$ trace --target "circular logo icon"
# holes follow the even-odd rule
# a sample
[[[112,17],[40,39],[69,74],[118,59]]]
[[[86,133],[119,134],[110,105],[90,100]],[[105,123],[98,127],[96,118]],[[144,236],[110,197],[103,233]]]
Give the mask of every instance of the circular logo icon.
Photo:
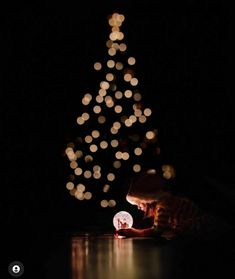
[[[11,276],[16,277],[20,277],[24,272],[24,267],[22,263],[18,261],[13,261],[15,262],[11,262],[8,267],[8,270]]]

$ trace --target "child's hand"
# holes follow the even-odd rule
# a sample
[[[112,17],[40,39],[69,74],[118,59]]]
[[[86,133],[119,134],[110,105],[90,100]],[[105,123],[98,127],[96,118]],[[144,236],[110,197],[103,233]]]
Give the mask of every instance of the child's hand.
[[[121,236],[130,237],[138,237],[143,236],[142,231],[141,229],[129,228],[127,229],[122,229],[116,230],[114,236],[115,234],[115,237]]]

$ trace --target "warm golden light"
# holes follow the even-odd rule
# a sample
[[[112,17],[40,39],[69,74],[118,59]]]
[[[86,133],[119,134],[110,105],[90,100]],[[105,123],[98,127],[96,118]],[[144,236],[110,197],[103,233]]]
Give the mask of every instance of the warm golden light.
[[[82,117],[78,117],[77,119],[77,123],[80,125],[83,125],[85,122],[83,118]]]
[[[150,169],[146,171],[148,172],[146,173],[151,174],[156,174],[157,173],[155,169]]]
[[[123,152],[122,155],[122,159],[124,160],[128,160],[129,158],[130,157],[128,152]]]
[[[119,17],[118,17],[121,22],[123,22],[125,20],[125,16],[123,14],[119,14]]]
[[[117,134],[118,132],[118,130],[113,127],[111,127],[110,132],[113,134]]]
[[[67,148],[72,148],[72,150],[75,146],[76,145],[72,142],[70,142],[67,144]]]
[[[108,40],[107,42],[106,40],[106,45],[108,48],[112,47],[113,41],[112,40]]]
[[[74,188],[74,183],[73,182],[69,182],[66,184],[66,188],[69,190],[75,189]]]
[[[76,188],[78,192],[82,192],[81,193],[85,191],[86,188],[85,187],[83,184],[79,183]]]
[[[132,96],[132,91],[130,90],[126,90],[124,93],[125,97],[127,98],[131,98]]]
[[[84,194],[81,192],[76,191],[75,196],[78,200],[84,200]]]
[[[97,95],[96,98],[96,102],[98,103],[102,103],[104,99],[103,96],[99,95]]]
[[[110,87],[110,85],[107,81],[103,81],[101,82],[100,83],[100,88],[106,90]]]
[[[114,108],[114,111],[117,113],[121,113],[122,111],[122,107],[120,105],[116,105]]]
[[[113,181],[115,179],[115,175],[113,173],[109,173],[107,176],[107,180],[109,181]]]
[[[94,153],[94,151],[95,153],[98,149],[97,145],[93,144],[92,144],[89,149],[90,149],[90,151]]]
[[[93,130],[92,133],[92,137],[94,138],[98,138],[100,136],[100,132],[97,130]]]
[[[136,61],[134,57],[129,57],[128,60],[127,60],[129,65],[133,65],[137,62]]]
[[[133,123],[135,123],[137,121],[137,117],[135,115],[131,115],[129,118],[129,120]]]
[[[115,66],[116,69],[118,70],[122,70],[124,66],[123,65],[121,62],[117,62]]]
[[[84,177],[88,179],[88,177],[89,179],[92,175],[91,171],[87,170],[84,172]]]
[[[106,106],[110,108],[114,106],[114,104],[113,99],[112,101],[106,102]]]
[[[92,197],[92,193],[90,192],[85,192],[84,195],[84,197],[86,200],[90,200]]]
[[[82,100],[83,105],[88,105],[92,99],[92,95],[88,93],[86,94],[85,94]]]
[[[114,26],[110,29],[114,32],[116,32],[120,30],[121,29],[117,26]],[[117,49],[119,48],[119,44],[117,43],[112,43],[112,47],[116,47],[114,48]],[[118,48],[117,46],[118,44]]]
[[[112,103],[113,101],[112,97],[108,95],[105,97],[105,99],[106,105],[108,103]]]
[[[108,201],[106,200],[102,200],[101,202],[101,206],[104,208],[108,206]]]
[[[108,205],[110,207],[112,207],[116,206],[116,201],[114,200],[109,200]]]
[[[135,109],[134,113],[136,117],[140,117],[142,115],[142,111],[139,109]]]
[[[86,155],[85,158],[84,158],[86,163],[88,163],[92,161],[93,161],[93,157],[90,155]]]
[[[108,60],[107,63],[108,68],[113,68],[115,66],[115,62],[112,60]]]
[[[96,62],[94,65],[94,69],[98,71],[99,70],[101,70],[102,66],[100,62]]]
[[[101,173],[99,172],[95,172],[94,174],[93,172],[93,177],[96,179],[100,179],[101,177]]]
[[[118,146],[118,140],[114,139],[111,141],[111,146],[115,148],[116,147]]]
[[[140,101],[142,97],[140,93],[135,93],[133,97],[135,101]]]
[[[141,166],[139,164],[135,164],[133,167],[133,171],[136,172],[140,172],[141,170]]]
[[[67,156],[70,161],[73,161],[77,159],[77,157],[72,148],[70,147],[66,148],[66,152],[65,150]]]
[[[65,149],[65,153],[68,154],[68,153],[73,152],[73,148],[72,147],[68,147]]]
[[[72,196],[75,196],[76,192],[77,192],[76,189],[73,189],[69,191]]]
[[[123,95],[121,91],[116,91],[115,93],[115,97],[116,99],[120,99],[124,96]]]
[[[114,79],[114,75],[112,73],[108,73],[107,75],[106,73],[106,80],[108,81],[112,81]]]
[[[121,128],[121,123],[117,121],[118,122],[115,122],[113,123],[113,127],[118,130],[119,129]]]
[[[101,88],[100,90],[99,88],[99,95],[103,97],[107,94],[107,91],[105,89]]]
[[[130,84],[133,86],[136,86],[138,83],[138,79],[137,78],[133,78],[130,80]]]
[[[103,186],[103,192],[107,193],[109,191],[110,187],[110,185],[106,184]]]
[[[109,47],[108,53],[110,56],[114,56],[116,53],[116,49],[112,47],[110,49]],[[110,38],[115,36],[116,38],[117,36],[117,32],[112,32],[110,36]]]
[[[98,119],[98,123],[102,124],[105,123],[106,119],[105,116],[99,116]]]
[[[146,108],[145,110],[144,108],[144,115],[148,117],[149,116],[153,113],[152,112],[150,108]]]
[[[101,171],[101,167],[98,165],[94,165],[93,167],[93,171],[96,172],[100,172]]]
[[[128,46],[124,43],[121,43],[119,46],[119,50],[122,52],[126,51],[127,47]]]
[[[93,139],[90,135],[87,135],[85,138],[85,142],[87,143],[91,143]]]
[[[122,159],[122,152],[121,151],[117,151],[115,154],[115,157],[118,159]]]
[[[66,187],[71,195],[76,197],[79,200],[89,200],[95,197],[95,188],[93,192],[91,187],[102,186],[101,190],[106,197],[99,200],[100,204],[103,208],[116,206],[116,200],[109,197],[105,194],[110,190],[110,184],[116,182],[120,169],[127,167],[131,174],[140,172],[142,168],[141,156],[144,152],[148,145],[154,143],[157,139],[157,130],[149,128],[143,132],[146,125],[142,125],[139,123],[145,123],[153,111],[149,108],[145,108],[141,102],[142,96],[139,92],[137,86],[139,82],[135,76],[135,72],[131,67],[137,63],[135,57],[122,57],[123,52],[127,51],[127,45],[123,43],[124,35],[120,27],[125,18],[123,14],[114,13],[107,18],[110,26],[109,38],[106,42],[107,49],[105,61],[101,63],[97,61],[92,65],[95,71],[100,71],[99,75],[103,75],[102,79],[99,80],[98,87],[93,95],[89,93],[84,94],[81,101],[84,106],[79,115],[74,119],[80,132],[80,139],[76,138],[75,143],[70,143],[65,150],[65,155],[68,157],[71,174],[67,177],[67,182]],[[167,180],[173,177],[173,170],[167,165],[162,166],[163,175]],[[153,146],[153,153],[157,156],[157,148]],[[108,162],[103,162],[105,156],[107,156]],[[139,161],[132,162],[132,158]],[[85,185],[89,182],[92,185]],[[127,129],[133,125],[135,127]],[[136,133],[132,130],[136,128]],[[107,167],[110,169],[107,173]],[[80,179],[79,183],[75,181]]]
[[[138,147],[134,149],[134,151],[135,155],[140,156],[142,153],[142,149]]]
[[[111,44],[113,45],[111,46],[117,50],[119,49],[119,44],[115,42],[116,43]],[[115,26],[113,28],[112,26],[112,31],[115,32],[119,31],[119,28]]]
[[[131,81],[132,77],[133,76],[129,73],[126,73],[124,76],[124,80],[127,82]]]
[[[72,161],[70,164],[70,166],[72,169],[76,169],[76,168],[78,165],[76,161]]]
[[[116,162],[115,160],[113,164],[114,168],[116,168],[117,169],[121,167],[121,162],[116,160]]]
[[[132,126],[132,122],[129,118],[124,121],[126,122],[124,122],[127,127],[128,127]]]
[[[81,175],[83,171],[82,170],[81,168],[77,167],[74,171],[75,174],[79,176],[80,175]]]
[[[89,118],[90,117],[88,113],[86,113],[86,112],[82,114],[82,117],[84,121],[87,121]]]
[[[155,137],[155,133],[152,131],[148,131],[146,134],[146,138],[150,140],[154,138]]]
[[[95,107],[94,105],[93,111],[97,114],[101,112],[101,107],[97,105]]]
[[[162,168],[163,173],[163,177],[167,179],[170,179],[175,177],[175,170],[173,166],[171,165],[163,165]]]
[[[117,37],[118,40],[123,40],[124,38],[124,33],[122,32],[118,32]]]
[[[100,146],[102,149],[106,149],[108,147],[108,143],[106,141],[102,141],[100,142]]]
[[[143,115],[142,114],[139,118],[139,122],[141,123],[145,123],[147,120],[145,116]]]

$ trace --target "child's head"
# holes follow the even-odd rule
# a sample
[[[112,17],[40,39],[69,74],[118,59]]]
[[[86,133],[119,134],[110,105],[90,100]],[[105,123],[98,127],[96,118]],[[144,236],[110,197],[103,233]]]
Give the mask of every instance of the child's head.
[[[138,209],[142,210],[142,211],[146,212],[147,208],[147,205],[152,203],[156,201],[166,193],[164,181],[160,176],[155,173],[143,173],[132,180],[128,193],[126,197],[127,201],[133,205],[137,205]]]

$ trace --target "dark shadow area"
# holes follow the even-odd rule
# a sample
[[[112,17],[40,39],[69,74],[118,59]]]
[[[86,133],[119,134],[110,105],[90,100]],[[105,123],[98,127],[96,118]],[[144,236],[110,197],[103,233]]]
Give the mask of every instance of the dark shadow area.
[[[126,202],[125,197],[129,184],[129,178],[123,176],[123,183],[115,192],[117,206],[113,208],[101,208],[96,200],[78,201],[72,198],[65,187],[67,176],[67,166],[63,151],[69,139],[77,134],[74,126],[78,111],[78,104],[84,91],[93,90],[97,82],[92,66],[95,61],[103,58],[108,31],[106,17],[115,10],[125,13],[126,18],[123,29],[130,52],[138,61],[136,70],[146,102],[153,107],[155,123],[159,131],[159,140],[161,148],[161,162],[174,165],[176,169],[176,179],[169,184],[173,192],[183,194],[191,198],[202,208],[221,219],[223,223],[227,224],[225,232],[219,239],[202,243],[181,240],[160,244],[148,239],[133,240],[138,253],[136,265],[141,265],[141,259],[149,256],[148,251],[154,254],[153,248],[164,247],[160,259],[166,273],[170,262],[172,267],[165,278],[211,278],[215,277],[228,278],[232,268],[232,257],[234,253],[234,216],[235,212],[234,111],[232,99],[230,63],[231,49],[231,14],[225,5],[207,1],[202,4],[189,0],[184,8],[162,4],[150,5],[143,3],[128,4],[111,2],[105,6],[88,2],[77,11],[68,9],[39,13],[31,9],[8,9],[5,14],[6,46],[3,84],[5,89],[1,95],[1,154],[2,158],[1,177],[0,219],[4,260],[1,264],[5,273],[10,262],[18,260],[25,264],[25,278],[46,278],[71,279],[71,238],[79,233],[88,233],[97,236],[113,233],[113,216],[117,211],[126,210],[132,214],[135,227],[148,227],[150,220],[142,220],[143,214]],[[144,275],[136,278],[152,278]],[[154,266],[155,262],[151,257],[150,261]]]

